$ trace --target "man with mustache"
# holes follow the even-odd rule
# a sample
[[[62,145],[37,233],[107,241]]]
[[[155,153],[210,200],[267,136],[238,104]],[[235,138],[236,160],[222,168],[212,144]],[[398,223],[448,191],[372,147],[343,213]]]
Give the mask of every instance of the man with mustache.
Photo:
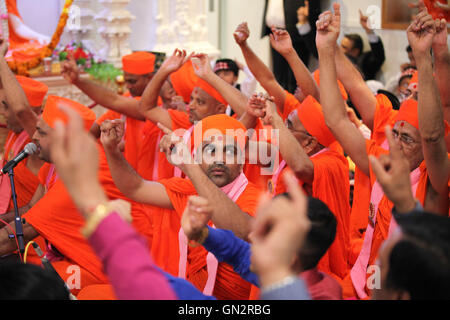
[[[228,264],[217,263],[202,247],[189,247],[185,236],[181,231],[180,220],[190,195],[199,195],[208,199],[214,206],[212,221],[217,227],[231,230],[239,237],[247,239],[251,217],[255,212],[260,190],[247,180],[243,173],[244,153],[246,141],[245,128],[240,122],[226,115],[219,114],[207,117],[197,123],[193,129],[194,162],[191,156],[191,147],[169,129],[159,125],[166,134],[161,141],[161,149],[172,163],[181,169],[188,179],[173,178],[156,182],[144,180],[131,169],[118,149],[124,125],[119,122],[113,127],[104,130],[101,137],[115,183],[130,199],[151,205],[172,210],[160,219],[166,223],[154,224],[154,245],[159,244],[161,252],[167,256],[175,256],[176,267],[179,266],[178,275],[186,278],[205,294],[212,294],[219,299],[248,299],[251,285],[239,277]]]

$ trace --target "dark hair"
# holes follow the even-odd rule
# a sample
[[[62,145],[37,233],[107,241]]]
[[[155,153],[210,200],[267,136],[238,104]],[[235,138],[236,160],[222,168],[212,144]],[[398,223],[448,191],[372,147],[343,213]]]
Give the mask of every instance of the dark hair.
[[[63,281],[58,275],[51,271],[44,270],[44,269],[35,265],[18,263],[16,262],[4,261],[0,263],[0,300],[69,300],[69,291],[67,290]]]
[[[327,251],[335,239],[336,233],[337,221],[334,215],[325,203],[316,198],[308,197],[308,210],[307,214],[309,219],[311,222],[311,228],[299,253],[299,257],[303,271],[315,268],[320,260]],[[290,198],[288,193],[278,195]]]
[[[361,36],[357,34],[347,34],[344,36],[352,41],[353,41],[353,48],[351,49],[355,48],[359,49],[359,54],[360,56],[363,52],[363,42]]]
[[[402,232],[402,237],[395,245],[390,253],[389,262],[389,268],[386,280],[386,286],[392,289],[405,291],[409,293],[411,299],[450,299],[450,219],[448,218],[425,212],[417,212],[406,215],[402,215],[396,216],[396,220]]]
[[[412,52],[412,48],[409,44],[406,49],[407,52]]]
[[[218,59],[215,64],[217,67],[217,64],[221,63],[225,63],[229,66],[228,67],[227,69],[220,69],[215,72],[217,72],[223,70],[229,70],[233,72],[235,76],[238,76],[239,72],[239,68],[235,61],[230,59]]]

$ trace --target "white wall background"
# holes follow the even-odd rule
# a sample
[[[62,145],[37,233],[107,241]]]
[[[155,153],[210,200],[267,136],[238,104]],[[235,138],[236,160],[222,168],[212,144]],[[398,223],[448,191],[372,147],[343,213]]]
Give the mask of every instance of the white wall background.
[[[251,32],[249,43],[254,50],[266,64],[270,65],[270,45],[267,37],[260,39],[263,18],[264,0],[205,0],[208,5],[208,22],[209,39],[211,43],[222,51],[221,57],[235,58],[244,61],[239,48],[234,42],[233,33],[239,23],[247,21]],[[150,50],[154,47],[156,40],[156,26],[157,0],[131,0],[128,8],[132,14],[136,16],[136,20],[131,25],[133,32],[130,38],[132,50]],[[38,32],[51,36],[56,26],[64,0],[17,0],[19,10],[25,22]],[[408,45],[405,30],[377,30],[376,33],[382,38],[385,48],[387,59],[383,66],[381,80],[385,81],[394,75],[398,73],[400,64],[408,61],[405,49]],[[379,7],[381,12],[382,0],[337,0],[341,5],[343,27],[341,33],[358,33],[362,35],[365,42],[365,50],[370,49],[363,29],[359,25],[359,8],[365,13],[370,5]],[[323,10],[331,8],[332,0],[321,0]],[[102,6],[97,3],[94,7],[100,8]]]

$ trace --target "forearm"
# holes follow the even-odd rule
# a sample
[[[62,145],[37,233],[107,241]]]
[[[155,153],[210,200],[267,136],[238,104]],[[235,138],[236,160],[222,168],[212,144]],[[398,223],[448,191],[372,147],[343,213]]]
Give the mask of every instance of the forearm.
[[[192,182],[199,196],[206,198],[209,202],[214,204],[214,211],[212,216],[212,220],[216,227],[233,231],[235,235],[242,239],[246,239],[250,230],[250,222],[251,218],[248,214],[243,212],[236,203],[235,203],[221,190],[213,183],[198,165],[192,164],[184,167],[183,170],[186,175]]]
[[[435,58],[434,62],[435,66],[434,70],[435,72],[435,77],[439,91],[441,99],[442,106],[444,111],[444,119],[450,123],[450,90],[448,90],[448,85],[450,82],[450,53],[447,48],[442,52],[432,50],[435,54]]]
[[[31,137],[34,134],[38,117],[32,110],[30,106],[27,98],[23,90],[8,65],[6,61],[3,57],[0,57],[0,74],[2,86],[4,90],[7,103],[9,108],[10,107],[18,120],[23,127],[28,133]]]
[[[340,48],[336,45],[335,52],[335,68],[337,71],[337,78],[340,80],[347,91],[351,99],[361,116],[364,123],[373,131],[373,122],[376,106],[376,99],[366,84],[360,73],[346,56]],[[322,73],[321,75],[321,82],[322,80]]]
[[[0,229],[0,257],[4,255],[12,253],[18,249],[16,240],[12,237],[11,239],[9,235],[13,234],[10,229],[16,233],[15,223],[14,221],[9,224],[9,228],[5,226],[4,228]],[[27,242],[32,240],[39,235],[33,227],[28,223],[23,223],[23,231],[24,243],[26,244]]]
[[[288,54],[283,55],[285,59],[288,63],[290,67],[294,74],[297,84],[297,86],[301,89],[305,96],[312,95],[316,100],[320,101],[320,97],[319,90],[314,80],[309,71],[301,60],[293,48]]]
[[[272,125],[275,130],[279,130],[279,144],[280,152],[283,158],[286,162],[290,169],[294,172],[298,179],[306,183],[312,183],[314,176],[314,166],[312,162],[300,144],[285,125],[280,117],[276,117],[272,124]]]
[[[13,210],[1,215],[0,214],[0,218],[6,222],[9,223],[15,220],[15,214],[14,210]],[[30,209],[30,207],[29,205],[25,205],[24,207],[19,208],[19,214],[20,216],[25,213]]]
[[[115,183],[118,188],[124,195],[132,200],[137,201],[139,200],[135,194],[135,191],[139,189],[144,182],[144,181],[136,172],[126,160],[121,152],[117,151],[107,151],[105,148],[105,153],[112,177]]]
[[[267,67],[264,63],[253,51],[246,43],[240,46],[240,47],[248,67],[256,79],[267,92],[267,93],[275,98],[275,102],[282,114],[283,110],[285,97],[285,93],[284,89],[280,86],[271,70]]]
[[[440,104],[439,93],[433,77],[433,70],[432,66],[431,55],[428,55],[416,58],[418,71],[420,88],[421,88],[419,96],[419,126],[422,140],[432,142],[436,142],[436,141],[444,138],[445,134],[445,129],[443,120],[443,113]]]
[[[448,178],[450,174],[449,163],[445,139],[445,129],[443,113],[441,107],[438,89],[434,81],[431,56],[428,52],[427,55],[416,57],[419,79],[419,84],[420,90],[418,106],[419,128],[421,136],[425,161],[427,165],[430,181],[434,189],[439,193],[448,194]]]
[[[160,70],[153,76],[153,77],[145,89],[140,101],[139,108],[140,113],[146,117],[147,113],[150,112],[153,108],[157,107],[157,103],[160,92],[162,87],[169,76],[170,75]]]
[[[335,56],[340,55],[332,49],[321,49],[319,52],[320,87],[321,101],[322,106],[326,123],[332,127],[347,117],[345,105],[341,96],[340,93],[337,82],[338,71],[337,70],[338,62],[334,60]]]
[[[235,113],[236,113],[237,117],[241,117],[245,113],[246,107],[248,100],[246,96],[241,92],[237,89],[226,82],[214,73],[211,72],[204,80],[206,81],[217,90],[228,103]]]
[[[249,112],[244,112],[244,114],[240,117],[239,121],[245,126],[247,130],[250,129],[254,129],[257,123],[257,118],[249,114],[247,113]]]
[[[363,171],[368,177],[369,173],[369,162],[366,150],[366,145],[365,140],[362,134],[356,126],[352,123],[348,117],[343,99],[338,88],[336,66],[334,59],[334,53],[332,48],[319,50],[320,85],[321,103],[326,124],[329,128],[337,140],[342,146],[344,150],[352,159],[362,172]]]
[[[146,120],[139,111],[139,102],[131,98],[123,97],[105,87],[94,82],[88,79],[84,79],[80,77],[77,81],[74,82],[74,85],[78,87],[81,91],[98,104],[106,108],[125,115],[139,120]]]

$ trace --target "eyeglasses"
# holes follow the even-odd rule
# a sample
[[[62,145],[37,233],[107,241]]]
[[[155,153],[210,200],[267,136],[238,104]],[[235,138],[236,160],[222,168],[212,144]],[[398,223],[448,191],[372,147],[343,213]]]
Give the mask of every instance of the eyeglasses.
[[[419,142],[415,140],[409,136],[405,134],[399,134],[399,132],[395,130],[392,130],[393,135],[395,139],[398,139],[402,142],[407,145],[411,145],[416,143]]]

